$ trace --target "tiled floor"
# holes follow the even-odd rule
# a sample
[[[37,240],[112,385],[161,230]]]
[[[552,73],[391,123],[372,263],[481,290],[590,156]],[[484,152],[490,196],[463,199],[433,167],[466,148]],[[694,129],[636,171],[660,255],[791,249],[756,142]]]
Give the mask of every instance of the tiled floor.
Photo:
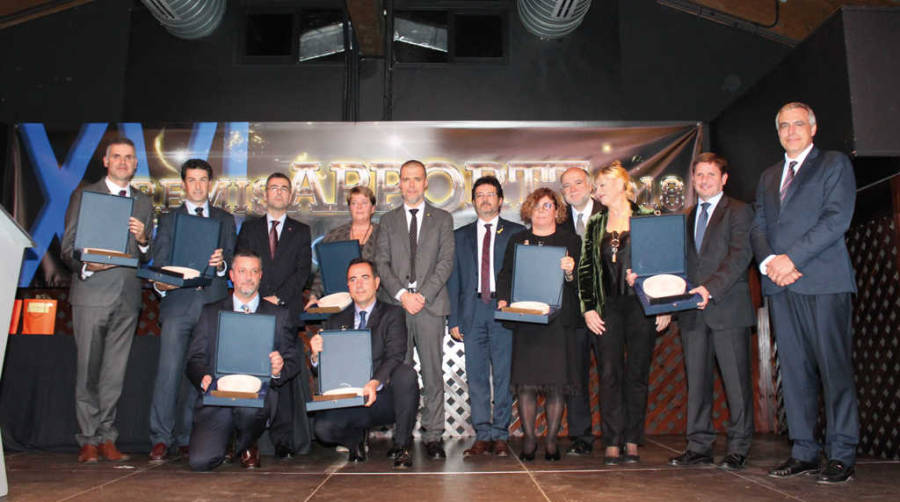
[[[384,455],[389,445],[383,440],[373,441],[369,461],[359,464],[346,464],[346,455],[317,446],[310,455],[281,462],[264,455],[262,469],[247,472],[238,466],[224,466],[211,473],[192,473],[182,461],[150,466],[143,454],[134,454],[135,461],[122,464],[105,463],[89,466],[76,464],[74,454],[38,453],[9,453],[7,463],[10,501],[184,501],[249,500],[298,501],[337,500],[350,501],[371,500],[397,502],[409,500],[426,502],[453,501],[662,501],[703,500],[729,502],[767,500],[816,501],[898,500],[900,489],[900,462],[861,458],[857,465],[857,479],[844,486],[828,487],[818,486],[811,476],[779,481],[767,477],[764,469],[784,459],[790,451],[784,438],[764,435],[756,438],[748,468],[738,473],[725,472],[714,467],[674,468],[665,463],[684,446],[683,438],[674,436],[651,436],[641,452],[642,462],[635,466],[604,467],[599,447],[591,457],[564,457],[561,462],[547,463],[540,452],[535,462],[523,463],[513,457],[505,458],[484,457],[463,460],[461,454],[471,440],[447,440],[447,461],[426,460],[421,445],[417,445],[413,469],[396,473]],[[519,441],[512,441],[513,448],[518,451]]]

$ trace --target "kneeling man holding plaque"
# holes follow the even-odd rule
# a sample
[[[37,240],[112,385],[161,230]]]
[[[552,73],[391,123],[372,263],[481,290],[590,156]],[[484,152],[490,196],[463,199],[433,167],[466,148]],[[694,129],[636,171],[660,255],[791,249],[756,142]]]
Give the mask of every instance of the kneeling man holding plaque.
[[[235,452],[239,453],[243,468],[260,467],[259,453],[256,443],[275,411],[279,387],[298,373],[301,359],[297,352],[296,341],[287,309],[261,300],[258,289],[262,274],[261,258],[252,251],[237,251],[229,274],[234,286],[233,295],[221,301],[204,306],[194,330],[187,363],[187,376],[204,394],[195,407],[190,444],[189,464],[194,471],[212,470],[226,460],[228,443],[236,433]],[[234,312],[244,314],[235,318]]]
[[[393,447],[387,452],[395,468],[409,468],[412,464],[410,449],[419,400],[418,380],[415,370],[404,362],[407,346],[407,333],[404,312],[400,307],[376,301],[376,294],[380,281],[374,264],[362,258],[356,258],[350,262],[347,272],[348,287],[353,303],[327,320],[325,324],[326,330],[369,330],[371,334],[371,357],[372,377],[361,389],[365,402],[360,406],[329,409],[318,412],[315,418],[315,435],[321,442],[341,444],[350,449],[349,462],[360,462],[366,459],[366,442],[368,430],[371,426],[394,424]],[[320,355],[329,351],[328,340],[317,334],[310,341],[313,367],[318,368]],[[328,338],[341,335],[329,333]]]

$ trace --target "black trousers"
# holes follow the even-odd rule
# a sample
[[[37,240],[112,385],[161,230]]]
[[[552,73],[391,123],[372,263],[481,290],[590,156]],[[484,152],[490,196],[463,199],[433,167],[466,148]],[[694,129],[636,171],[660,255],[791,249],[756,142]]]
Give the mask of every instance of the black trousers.
[[[605,447],[623,447],[625,443],[641,444],[643,440],[648,392],[649,371],[656,338],[655,316],[646,317],[636,296],[609,297],[604,308],[603,319],[607,329],[598,339],[600,346],[600,401],[602,420],[602,442]]]
[[[202,405],[202,398],[198,398],[194,413],[192,430],[189,447],[189,465],[193,471],[207,471],[215,468],[223,462],[228,444],[234,432],[236,432],[235,452],[240,452],[254,445],[264,431],[273,406],[278,397],[269,395],[263,408],[207,406]]]
[[[349,447],[353,447],[362,441],[365,430],[373,426],[395,424],[393,441],[395,446],[410,447],[418,409],[419,397],[418,377],[414,369],[406,364],[400,364],[391,373],[390,381],[377,394],[375,403],[370,407],[361,406],[320,411],[316,413],[314,424],[315,436],[324,443],[339,444]]]
[[[591,353],[595,355],[598,365],[601,360],[600,351],[600,342],[595,334],[586,328],[579,327],[575,329],[576,347],[578,359],[576,364],[582,392],[570,394],[567,398],[567,424],[569,437],[573,439],[579,439],[592,445],[594,439],[592,428],[592,412],[590,402],[590,375]]]
[[[682,329],[681,336],[688,387],[688,400],[686,425],[688,442],[687,449],[696,453],[711,454],[716,434],[712,421],[714,375],[717,361],[722,379],[728,404],[729,420],[727,429],[729,454],[748,455],[753,435],[753,396],[751,384],[750,347],[750,328],[743,327],[713,330],[698,316],[697,325],[692,329]]]

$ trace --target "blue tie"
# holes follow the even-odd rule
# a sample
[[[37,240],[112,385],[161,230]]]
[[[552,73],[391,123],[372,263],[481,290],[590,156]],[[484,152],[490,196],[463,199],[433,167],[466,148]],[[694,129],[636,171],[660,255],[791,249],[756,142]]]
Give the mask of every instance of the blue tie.
[[[695,246],[698,253],[700,252],[708,220],[708,208],[711,204],[708,202],[703,202],[701,205],[701,211],[697,223],[697,227],[695,231]]]
[[[358,329],[363,330],[361,329],[366,329],[366,320],[367,312],[365,311],[360,311],[359,314],[359,325]]]

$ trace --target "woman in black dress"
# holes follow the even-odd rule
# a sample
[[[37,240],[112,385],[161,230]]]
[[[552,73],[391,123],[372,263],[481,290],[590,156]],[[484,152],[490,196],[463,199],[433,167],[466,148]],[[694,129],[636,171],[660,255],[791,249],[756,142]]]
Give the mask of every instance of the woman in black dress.
[[[533,460],[537,446],[535,427],[537,411],[537,393],[543,393],[545,397],[545,410],[548,426],[545,442],[545,459],[558,461],[560,457],[557,441],[566,395],[578,391],[578,375],[575,367],[576,349],[573,328],[579,319],[578,300],[573,266],[579,261],[581,244],[578,237],[556,226],[566,219],[566,210],[561,197],[548,188],[539,188],[528,196],[521,208],[521,219],[532,227],[511,237],[504,258],[504,266],[497,279],[498,309],[508,305],[510,300],[515,248],[516,244],[565,247],[568,254],[559,261],[565,277],[561,310],[547,325],[515,322],[510,383],[513,391],[517,394],[519,417],[525,436],[521,456],[522,460]]]
[[[670,320],[670,315],[646,316],[628,280],[631,265],[630,230],[630,216],[640,214],[640,209],[633,203],[634,195],[628,173],[618,162],[597,172],[595,179],[595,196],[603,206],[589,221],[584,237],[583,253],[579,262],[578,277],[581,307],[587,327],[599,338],[600,401],[602,420],[602,437],[605,448],[604,458],[606,465],[639,462],[638,446],[642,443],[647,402],[649,374],[656,333],[665,329]],[[625,456],[620,457],[624,446]]]

